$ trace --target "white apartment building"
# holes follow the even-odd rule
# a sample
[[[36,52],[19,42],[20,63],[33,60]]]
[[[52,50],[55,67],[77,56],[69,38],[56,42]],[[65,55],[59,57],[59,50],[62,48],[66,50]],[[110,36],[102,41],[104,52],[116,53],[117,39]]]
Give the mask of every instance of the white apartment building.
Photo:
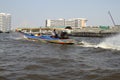
[[[46,27],[51,27],[64,26],[65,24],[65,19],[52,20],[48,19],[47,21],[46,19]]]
[[[7,32],[11,30],[11,15],[6,13],[0,13],[0,31]]]
[[[69,19],[67,20],[63,19],[53,20],[49,20],[51,19],[46,20],[46,27],[56,27],[65,26],[69,26],[79,28],[86,27],[86,22],[88,21],[84,18],[72,18],[74,19]]]

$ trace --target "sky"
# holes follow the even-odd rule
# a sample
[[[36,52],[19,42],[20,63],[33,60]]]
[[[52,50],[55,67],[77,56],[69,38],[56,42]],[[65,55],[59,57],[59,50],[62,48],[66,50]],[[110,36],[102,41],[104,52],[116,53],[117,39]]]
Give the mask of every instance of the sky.
[[[117,26],[118,25],[120,24],[120,0],[0,0],[0,13],[10,13],[12,16],[12,26],[13,28],[20,27],[34,27],[45,26],[45,20],[48,19],[57,19],[62,18],[66,19],[77,18],[85,18],[89,21],[87,21],[87,26],[97,26],[102,25],[109,26],[113,26],[112,20],[111,19],[109,15],[108,16],[108,11],[110,11],[113,18]]]

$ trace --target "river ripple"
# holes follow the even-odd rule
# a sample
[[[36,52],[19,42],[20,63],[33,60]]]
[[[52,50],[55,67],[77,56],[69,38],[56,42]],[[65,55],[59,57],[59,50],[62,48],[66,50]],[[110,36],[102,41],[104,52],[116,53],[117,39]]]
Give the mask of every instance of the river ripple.
[[[105,49],[90,47],[84,47],[73,45],[61,45],[48,43],[44,43],[32,41],[30,41],[22,39],[14,38],[9,34],[1,34],[0,37],[0,80],[119,80],[120,78],[120,51],[116,50]],[[86,39],[90,41],[96,40],[94,39],[92,38]],[[100,39],[96,39],[99,43]]]

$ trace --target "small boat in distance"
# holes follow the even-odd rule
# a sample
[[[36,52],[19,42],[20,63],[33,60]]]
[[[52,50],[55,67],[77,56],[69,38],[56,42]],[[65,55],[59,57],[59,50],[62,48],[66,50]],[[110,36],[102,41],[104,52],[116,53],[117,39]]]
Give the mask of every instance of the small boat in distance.
[[[44,35],[36,36],[32,34],[29,34],[21,32],[24,36],[24,37],[28,39],[37,40],[42,42],[46,42],[60,44],[75,44],[77,42],[75,40],[71,39],[62,39],[53,37],[50,35]]]

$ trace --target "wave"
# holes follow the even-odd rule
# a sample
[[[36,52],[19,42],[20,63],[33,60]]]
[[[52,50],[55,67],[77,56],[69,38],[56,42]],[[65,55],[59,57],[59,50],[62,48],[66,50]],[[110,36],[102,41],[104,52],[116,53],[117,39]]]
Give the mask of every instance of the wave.
[[[98,48],[109,49],[120,50],[120,35],[117,35],[113,37],[106,38],[101,42],[97,44],[95,43],[91,43],[84,41],[78,42],[78,45],[84,47],[91,47]]]
[[[25,37],[21,34],[17,32],[13,32],[12,34],[11,32],[9,38],[12,39],[19,40],[24,38]]]
[[[84,47],[96,47],[96,44],[91,43],[84,41],[80,41],[82,42],[78,42],[77,45]]]
[[[120,35],[115,35],[117,36],[107,38],[99,44],[97,46],[102,48],[109,49],[113,49],[120,50]]]

